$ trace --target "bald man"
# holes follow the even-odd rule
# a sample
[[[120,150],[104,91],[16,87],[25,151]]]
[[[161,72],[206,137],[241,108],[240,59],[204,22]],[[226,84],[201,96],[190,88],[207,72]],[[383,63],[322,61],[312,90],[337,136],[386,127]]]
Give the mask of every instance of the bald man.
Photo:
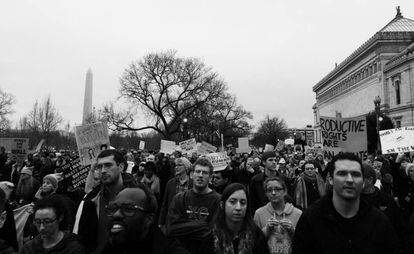
[[[116,197],[114,201],[110,202],[106,208],[107,212],[110,217],[110,233],[109,242],[103,253],[121,253],[123,254],[134,253],[138,250],[142,253],[153,253],[157,254],[166,253],[189,253],[177,243],[165,236],[156,225],[155,220],[157,208],[157,203],[153,194],[143,185],[138,185],[137,187],[127,188],[121,191]]]

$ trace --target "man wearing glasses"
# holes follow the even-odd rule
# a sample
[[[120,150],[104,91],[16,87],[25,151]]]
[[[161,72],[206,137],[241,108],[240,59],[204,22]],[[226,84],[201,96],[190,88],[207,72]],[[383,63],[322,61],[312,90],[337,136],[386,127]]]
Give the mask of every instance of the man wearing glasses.
[[[108,228],[109,220],[105,207],[109,202],[114,200],[117,194],[123,189],[134,183],[132,176],[123,172],[125,161],[123,155],[118,150],[111,149],[101,151],[97,157],[97,161],[95,170],[98,170],[100,174],[100,184],[87,194],[79,206],[73,231],[79,238],[85,247],[87,253],[101,253],[107,242],[109,235]]]
[[[136,187],[126,188],[117,195],[114,201],[110,202],[106,207],[107,213],[110,218],[109,229],[109,241],[103,253],[118,253],[122,254],[133,253],[150,253],[157,254],[178,253],[189,253],[182,247],[180,247],[178,243],[171,240],[166,237],[157,226],[155,219],[157,208],[157,202],[154,195],[144,185],[140,184]]]
[[[297,224],[294,237],[292,254],[312,253],[349,253],[380,254],[397,253],[397,238],[393,228],[387,217],[381,212],[365,202],[360,197],[363,187],[365,177],[361,162],[357,156],[351,153],[342,153],[333,157],[332,161],[327,165],[328,175],[328,180],[333,187],[333,191],[320,199],[307,209],[301,216]]]
[[[194,164],[193,183],[193,188],[182,193],[177,194],[174,198],[169,208],[167,219],[167,234],[171,237],[178,239],[187,250],[191,253],[201,253],[203,250],[203,245],[211,234],[211,231],[209,225],[219,207],[220,197],[221,196],[207,186],[212,178],[213,172],[213,166],[207,158],[200,157]]]

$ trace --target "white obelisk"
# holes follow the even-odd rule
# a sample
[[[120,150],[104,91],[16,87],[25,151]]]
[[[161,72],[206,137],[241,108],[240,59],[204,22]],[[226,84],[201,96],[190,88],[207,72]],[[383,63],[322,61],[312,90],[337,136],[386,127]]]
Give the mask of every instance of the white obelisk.
[[[83,109],[83,117],[82,124],[87,124],[88,119],[90,119],[92,115],[92,103],[93,83],[93,75],[91,69],[89,68],[86,75],[85,88],[84,102]]]

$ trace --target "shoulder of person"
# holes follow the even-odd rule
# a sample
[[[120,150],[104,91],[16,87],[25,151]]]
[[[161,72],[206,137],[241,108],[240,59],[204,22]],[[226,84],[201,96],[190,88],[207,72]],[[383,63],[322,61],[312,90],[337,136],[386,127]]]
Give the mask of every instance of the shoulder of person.
[[[264,180],[264,173],[259,173],[252,177],[251,181],[254,182],[260,182]]]

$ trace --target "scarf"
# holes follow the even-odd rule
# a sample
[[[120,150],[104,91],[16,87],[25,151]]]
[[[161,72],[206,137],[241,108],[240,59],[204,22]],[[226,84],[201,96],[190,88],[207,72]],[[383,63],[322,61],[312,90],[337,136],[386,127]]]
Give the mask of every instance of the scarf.
[[[303,172],[299,178],[298,178],[295,189],[294,194],[296,205],[302,208],[302,209],[306,209],[308,207],[307,198],[307,193],[305,179],[311,182],[315,182],[316,181],[319,194],[321,197],[325,195],[326,194],[325,189],[324,182],[321,176],[317,173],[316,172],[314,176],[309,176],[304,173]]]
[[[236,238],[231,239],[222,229],[218,229],[215,225],[213,229],[214,243],[215,254],[248,254],[252,252],[254,245],[254,238],[252,230],[245,230],[239,234]],[[233,241],[238,242],[238,253],[234,253]]]

